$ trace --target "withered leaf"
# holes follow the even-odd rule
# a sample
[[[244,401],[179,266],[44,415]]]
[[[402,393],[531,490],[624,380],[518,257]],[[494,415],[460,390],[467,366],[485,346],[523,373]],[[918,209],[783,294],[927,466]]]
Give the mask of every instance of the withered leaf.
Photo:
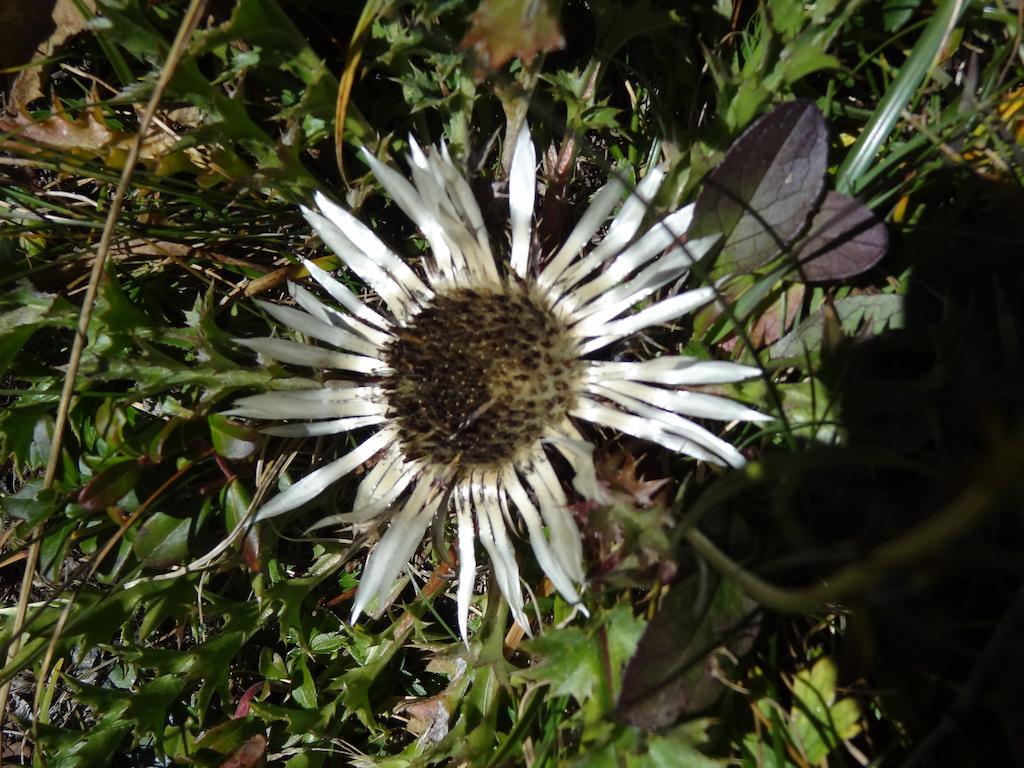
[[[562,49],[565,43],[562,35],[557,13],[550,0],[483,0],[471,18],[471,27],[461,42],[462,49],[472,49],[476,55],[478,68],[485,71],[497,70],[513,57],[518,57],[528,64],[539,53]]]

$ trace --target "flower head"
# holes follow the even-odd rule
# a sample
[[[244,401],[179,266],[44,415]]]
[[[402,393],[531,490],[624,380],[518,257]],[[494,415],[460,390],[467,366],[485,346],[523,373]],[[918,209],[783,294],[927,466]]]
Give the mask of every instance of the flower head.
[[[687,390],[686,386],[740,381],[760,373],[749,366],[672,355],[641,361],[609,361],[594,355],[627,336],[675,319],[713,300],[716,291],[710,285],[671,295],[635,312],[636,305],[685,277],[690,266],[707,252],[714,238],[686,242],[693,206],[670,213],[640,231],[664,173],[653,168],[632,191],[616,178],[600,189],[562,247],[543,265],[531,245],[536,156],[527,128],[517,136],[509,183],[511,247],[507,262],[494,257],[479,207],[444,145],[428,155],[411,142],[412,182],[364,151],[365,158],[383,187],[420,230],[431,248],[419,274],[349,212],[318,192],[316,210],[302,211],[320,237],[384,304],[374,309],[326,272],[307,260],[306,269],[338,306],[330,306],[299,285],[289,285],[298,308],[260,302],[274,319],[331,348],[274,338],[237,340],[265,357],[285,363],[344,372],[320,388],[271,392],[238,399],[231,415],[290,422],[264,430],[281,436],[324,436],[372,427],[376,430],[352,451],[306,476],[270,500],[257,514],[263,520],[299,507],[369,460],[379,457],[359,484],[352,512],[328,520],[365,522],[390,515],[389,527],[367,560],[355,602],[352,620],[387,593],[438,512],[455,511],[459,557],[458,617],[465,638],[475,569],[475,538],[482,542],[515,620],[527,631],[518,566],[508,526],[521,519],[538,563],[567,602],[579,602],[577,587],[584,579],[580,536],[551,455],[558,454],[574,470],[573,489],[583,497],[602,500],[589,444],[578,429],[579,421],[602,425],[714,464],[742,466],[744,457],[731,445],[690,419],[761,420],[765,416],[729,399]],[[601,242],[589,246],[616,208]]]

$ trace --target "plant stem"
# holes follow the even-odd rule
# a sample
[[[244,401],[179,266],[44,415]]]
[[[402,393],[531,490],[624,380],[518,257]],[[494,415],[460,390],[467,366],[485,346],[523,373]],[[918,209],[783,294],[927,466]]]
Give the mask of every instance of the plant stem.
[[[880,546],[871,554],[841,569],[818,585],[792,589],[781,588],[764,580],[744,568],[722,551],[695,526],[684,531],[683,538],[723,577],[733,580],[753,599],[767,608],[783,613],[802,613],[862,595],[896,570],[916,565],[937,554],[980,522],[992,507],[1000,492],[1015,481],[1021,468],[1021,449],[1014,445],[1004,445],[999,452],[1005,455],[996,459],[993,473],[988,473],[966,489],[944,509],[895,539]]]

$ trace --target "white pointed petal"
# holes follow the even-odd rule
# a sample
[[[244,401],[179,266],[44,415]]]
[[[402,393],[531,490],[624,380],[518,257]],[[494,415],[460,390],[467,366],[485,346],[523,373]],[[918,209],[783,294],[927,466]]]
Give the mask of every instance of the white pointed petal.
[[[681,390],[672,390],[629,381],[611,380],[590,387],[590,391],[602,396],[609,390],[630,396],[654,406],[686,416],[727,421],[738,420],[756,422],[772,421],[772,417],[752,409],[738,402],[726,398],[704,393]]]
[[[556,283],[564,291],[579,282],[601,266],[609,258],[618,254],[633,237],[650,206],[651,201],[664,176],[664,172],[657,168],[650,171],[631,193],[610,226],[606,236],[588,255],[566,270]]]
[[[450,271],[451,255],[443,236],[443,228],[434,212],[437,208],[422,198],[418,190],[397,172],[382,163],[364,148],[363,156],[384,188],[420,230],[429,242],[431,251],[438,266],[445,275]]]
[[[467,489],[457,488],[453,494],[454,503],[457,513],[459,569],[457,591],[457,611],[459,630],[464,641],[468,644],[468,617],[475,579],[476,562],[475,557],[475,532]]]
[[[646,264],[684,235],[692,219],[692,205],[671,214],[655,225],[634,243],[626,248],[622,253],[609,263],[604,271],[589,282],[577,288],[570,293],[571,300],[582,305],[613,287],[621,284],[626,277]],[[677,277],[692,265],[693,261],[686,248],[680,245],[658,262],[667,263],[670,255],[674,262],[679,264]]]
[[[308,259],[303,259],[302,263],[313,278],[343,307],[357,317],[379,328],[386,329],[391,328],[391,322],[375,311],[364,305],[350,289],[327,272]],[[304,214],[309,209],[303,209]]]
[[[376,600],[378,612],[385,606],[381,604],[386,597],[394,580],[401,572],[417,549],[432,518],[440,503],[441,495],[436,493],[431,500],[427,498],[431,491],[430,478],[423,478],[394,519],[368,559],[360,580],[352,612],[351,623],[355,623],[368,606]]]
[[[350,401],[331,401],[308,403],[304,404],[296,401],[286,403],[282,402],[272,406],[239,406],[223,413],[226,415],[243,418],[268,419],[298,419],[302,418],[325,419],[384,415],[387,405],[366,400],[352,400]]]
[[[542,449],[533,455],[531,464],[523,470],[524,478],[537,497],[544,522],[548,529],[553,550],[569,576],[575,582],[580,583],[584,581],[582,566],[582,544],[579,531],[568,508],[568,502],[555,473]]]
[[[391,334],[373,327],[351,315],[337,310],[324,304],[312,293],[299,285],[289,282],[288,286],[290,295],[305,311],[323,321],[337,327],[347,329],[368,341],[378,349],[384,349],[394,338]]]
[[[682,293],[661,301],[641,311],[617,321],[607,323],[600,329],[601,335],[581,345],[581,355],[597,350],[619,339],[654,325],[659,325],[675,319],[702,306],[715,298],[717,289],[711,287],[705,287]]]
[[[316,192],[314,198],[321,210],[334,225],[338,227],[357,248],[391,277],[411,296],[423,303],[433,297],[433,293],[401,258],[393,252],[364,224],[349,212],[329,199],[322,192]]]
[[[307,475],[273,498],[258,511],[256,521],[265,520],[297,508],[317,497],[328,487],[366,461],[396,438],[391,429],[383,429],[370,437],[347,454]]]
[[[531,546],[538,563],[562,597],[571,604],[579,603],[579,595],[569,573],[583,570],[580,565],[564,564],[560,562],[544,533],[541,519],[539,514],[522,485],[514,468],[508,467],[502,477],[502,484],[511,501],[526,524]]]
[[[580,335],[586,335],[586,331],[595,328],[599,328],[612,319],[622,314],[653,293],[669,283],[683,279],[692,262],[678,249],[665,255],[649,265],[633,278],[614,287],[610,286],[599,296],[589,303],[571,310],[572,317],[579,319],[573,330]],[[586,297],[581,293],[566,295],[563,299],[571,308],[579,301],[586,301]]]
[[[531,634],[530,626],[523,610],[523,599],[519,579],[519,571],[514,549],[508,536],[498,499],[496,485],[497,481],[495,473],[485,473],[482,479],[472,484],[473,502],[479,529],[479,539],[489,554],[499,587],[510,607],[514,620],[527,634]]]
[[[446,144],[442,141],[439,145],[440,153],[439,163],[448,188],[448,195],[452,202],[461,213],[465,215],[466,222],[471,228],[479,241],[481,246],[489,251],[483,217],[469,183],[453,162],[448,151]]]
[[[510,263],[513,272],[522,278],[526,277],[529,266],[532,221],[536,190],[536,152],[525,120],[517,138],[512,160],[509,179],[509,198],[512,241]]]
[[[384,471],[373,484],[360,484],[353,507],[353,513],[365,517],[374,515],[390,506],[421,473],[420,467],[415,462],[408,462],[396,446],[392,456],[389,455]]]
[[[334,326],[323,320],[291,307],[276,304],[256,299],[255,303],[279,322],[312,338],[323,341],[336,347],[372,357],[379,355],[381,351],[377,346],[354,334]]]
[[[381,484],[387,482],[387,478],[391,478],[392,482],[401,472],[405,465],[404,459],[396,446],[392,446],[367,473],[358,485],[355,498],[353,502],[353,509],[358,509],[365,506],[380,495]]]
[[[361,504],[354,504],[351,512],[335,514],[316,523],[308,528],[307,533],[330,525],[349,524],[364,524],[379,517],[390,510],[403,494],[407,488],[416,477],[416,472],[411,468],[405,468],[406,470],[395,482],[387,485],[386,490],[377,489],[380,495],[376,495],[370,500]]]
[[[466,283],[468,277],[483,282],[497,282],[498,275],[482,216],[468,181],[455,166],[442,142],[438,151],[431,154],[427,161],[427,171],[414,168],[414,176],[418,187],[425,198],[429,197],[434,202],[445,239],[452,251],[456,281]]]
[[[605,389],[601,394],[631,413],[654,422],[663,430],[692,442],[713,453],[733,467],[740,468],[746,464],[746,460],[738,450],[729,443],[708,430],[677,414],[651,406],[631,396]]]
[[[608,496],[598,483],[593,458],[594,446],[583,439],[567,419],[558,429],[549,429],[545,434],[545,441],[553,445],[568,462],[574,471],[573,487],[584,498],[603,503],[608,502]],[[572,436],[563,433],[571,429]]]
[[[312,437],[341,434],[363,427],[381,423],[387,420],[386,416],[382,413],[373,415],[348,417],[317,422],[305,422],[274,426],[261,429],[262,433],[274,436],[285,437]]]
[[[286,284],[289,294],[301,308],[314,317],[326,323],[332,323],[331,316],[332,310],[315,295],[301,286],[289,280]],[[339,314],[335,310],[335,314]]]
[[[432,228],[438,224],[424,205],[417,190],[400,174],[380,161],[363,146],[361,153],[365,162],[369,165],[375,176],[391,197],[411,220],[421,228]]]
[[[439,144],[442,170],[447,184],[448,196],[459,212],[472,230],[480,250],[480,255],[485,256],[490,260],[491,274],[497,278],[497,273],[494,267],[486,229],[480,209],[469,183],[453,162],[446,145],[443,141]]]
[[[599,382],[609,379],[616,379],[642,381],[667,385],[697,385],[735,383],[761,376],[761,369],[728,361],[702,360],[696,357],[676,356],[667,356],[641,362],[591,362],[587,374],[589,380]]]
[[[306,419],[385,415],[388,406],[377,387],[353,387],[344,390],[329,388],[321,389],[276,391],[240,398],[234,402],[234,408],[223,413],[227,415],[266,419]]]
[[[429,300],[428,298],[414,298],[400,281],[392,275],[376,260],[362,251],[360,247],[353,243],[341,228],[331,220],[303,207],[304,216],[320,237],[342,260],[353,271],[373,289],[385,303],[390,311],[400,320],[406,320],[415,314],[419,306]]]
[[[622,197],[624,186],[618,177],[615,177],[595,193],[589,206],[562,246],[538,277],[538,283],[542,288],[546,288],[555,282],[584,247],[586,247]]]
[[[284,389],[243,397],[236,400],[236,404],[253,404],[276,401],[294,401],[317,402],[378,398],[383,398],[383,391],[379,386],[371,385],[354,385],[350,382],[345,382],[346,386],[339,386],[333,381],[322,387],[314,387],[302,389]]]
[[[325,368],[352,371],[360,373],[380,373],[387,370],[386,364],[379,360],[371,357],[337,352],[282,339],[263,338],[233,339],[235,343],[249,348],[266,357],[280,362],[305,366],[313,368]]]
[[[570,414],[580,419],[611,428],[629,435],[658,444],[668,449],[717,465],[725,465],[724,461],[715,454],[694,442],[669,431],[658,421],[637,416],[589,399],[580,398]]]

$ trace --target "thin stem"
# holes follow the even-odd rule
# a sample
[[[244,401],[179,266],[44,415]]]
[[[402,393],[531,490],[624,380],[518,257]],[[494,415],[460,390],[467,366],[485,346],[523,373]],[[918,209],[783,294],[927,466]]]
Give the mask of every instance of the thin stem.
[[[765,607],[783,613],[801,613],[813,610],[827,604],[840,602],[862,595],[895,570],[918,564],[931,557],[971,530],[988,512],[1001,491],[1013,481],[1021,468],[1021,453],[1017,446],[1004,446],[1002,451],[1008,458],[998,459],[993,475],[988,473],[957,496],[946,508],[895,539],[882,545],[869,555],[841,569],[818,585],[792,589],[784,589],[763,580],[729,557],[695,526],[684,532],[683,537],[715,570],[738,585],[752,598]]]

